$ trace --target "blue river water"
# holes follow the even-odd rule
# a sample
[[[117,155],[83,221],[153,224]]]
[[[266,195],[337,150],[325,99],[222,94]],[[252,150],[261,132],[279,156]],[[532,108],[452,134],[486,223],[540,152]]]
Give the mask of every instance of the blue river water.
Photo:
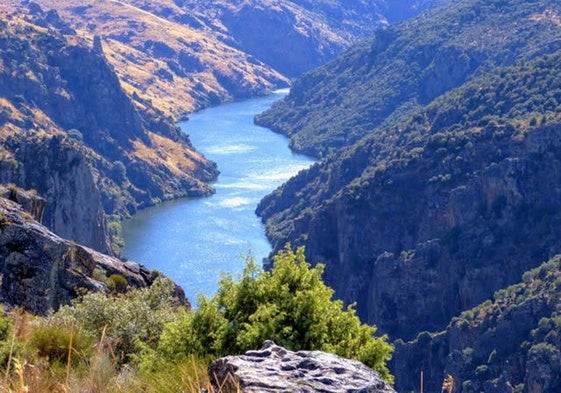
[[[194,146],[208,158],[216,162],[221,173],[214,184],[216,194],[206,198],[176,200],[140,211],[131,219],[123,223],[123,236],[126,244],[122,254],[127,258],[143,264],[149,268],[158,270],[171,278],[184,289],[188,297],[194,305],[197,292],[211,297],[216,291],[221,272],[229,273],[237,277],[244,267],[244,258],[250,251],[258,262],[269,255],[271,246],[266,237],[264,227],[254,212],[258,203],[262,198],[298,172],[314,163],[311,158],[293,153],[288,149],[288,139],[265,128],[254,125],[252,117],[270,107],[273,102],[283,97],[288,91],[278,91],[269,96],[240,102],[230,103],[207,109],[192,115],[189,120],[178,124],[189,136]]]

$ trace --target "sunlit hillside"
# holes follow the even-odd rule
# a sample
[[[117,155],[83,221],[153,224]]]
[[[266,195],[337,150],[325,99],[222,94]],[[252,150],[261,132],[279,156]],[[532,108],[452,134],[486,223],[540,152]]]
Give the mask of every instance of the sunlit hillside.
[[[240,98],[263,93],[269,89],[286,84],[289,80],[261,63],[252,61],[246,54],[226,45],[211,34],[193,29],[187,25],[146,11],[131,2],[97,1],[92,0],[64,1],[41,0],[37,3],[46,12],[55,8],[61,17],[60,23],[74,29],[77,35],[93,42],[93,36],[99,36],[106,56],[117,72],[124,88],[129,94],[137,96],[137,101],[149,100],[166,113],[176,117],[208,105],[234,98]],[[170,14],[180,17],[185,14],[170,2]],[[17,9],[20,1],[8,1],[9,5]]]

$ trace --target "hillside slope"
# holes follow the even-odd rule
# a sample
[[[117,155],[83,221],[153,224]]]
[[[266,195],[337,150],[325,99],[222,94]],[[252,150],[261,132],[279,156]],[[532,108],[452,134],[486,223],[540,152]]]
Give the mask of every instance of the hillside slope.
[[[392,18],[407,17],[429,6],[434,0],[414,1],[398,1],[362,0],[349,3],[339,0],[264,1],[260,0],[243,1],[159,0],[150,1],[140,0],[114,1],[73,0],[69,1],[39,0],[35,2],[16,0],[8,0],[12,7],[19,8],[24,4],[36,4],[45,11],[56,10],[64,22],[79,35],[90,39],[97,34],[103,42],[108,60],[112,64],[130,95],[135,94],[142,100],[149,100],[167,114],[177,118],[196,110],[223,102],[261,95],[275,88],[287,86],[293,78],[332,59],[356,40],[370,35],[387,21],[382,12],[387,12]]]
[[[453,376],[456,387],[454,391],[459,393],[482,392],[534,392],[553,393],[561,391],[561,319],[559,315],[559,305],[561,301],[561,256],[556,256],[544,264],[524,274],[521,281],[495,293],[493,298],[455,317],[445,330],[435,333],[422,332],[413,342],[398,343],[392,362],[396,374],[402,378],[396,378],[398,391],[412,391],[418,389],[420,372],[425,376],[425,391],[439,391],[444,375],[449,374]]]
[[[331,60],[352,43],[361,38],[369,37],[379,28],[389,23],[382,12],[386,12],[395,18],[403,17],[418,12],[433,1],[427,1],[419,5],[411,1],[401,2],[391,1],[361,0],[350,2],[339,0],[289,0],[273,2],[260,0],[242,1],[215,1],[210,4],[196,0],[182,0],[182,8],[194,12],[225,36],[224,40],[239,49],[261,60],[288,77],[296,77]],[[209,15],[216,15],[213,20]]]
[[[410,21],[391,26],[353,47],[333,62],[313,71],[295,83],[289,95],[270,110],[257,117],[257,122],[291,137],[291,146],[297,150],[317,156],[353,143],[372,132],[390,116],[394,118],[429,102],[446,91],[460,85],[477,74],[499,66],[511,65],[516,59],[526,59],[561,48],[560,33],[559,6],[557,2],[545,0],[530,2],[494,0],[485,1],[450,1]]]
[[[0,182],[16,184],[24,189],[34,189],[48,201],[43,222],[52,230],[62,236],[104,252],[111,252],[105,215],[127,216],[142,207],[175,197],[207,195],[213,191],[207,183],[217,176],[216,168],[193,149],[187,137],[158,110],[146,102],[141,112],[121,87],[118,78],[106,60],[102,44],[83,40],[68,29],[63,36],[51,23],[61,23],[56,13],[41,14],[36,10],[24,16],[18,13],[4,12],[0,26],[0,138],[1,142]]]
[[[351,147],[341,149],[288,182],[262,201],[257,210],[266,223],[269,237],[277,250],[290,240],[294,245],[305,245],[308,260],[326,263],[326,280],[346,302],[356,302],[359,315],[394,338],[413,338],[420,330],[441,330],[454,315],[483,301],[495,291],[516,281],[525,271],[561,251],[558,235],[561,207],[558,203],[561,166],[558,155],[561,91],[560,52],[555,51],[555,37],[561,35],[561,28],[555,24],[561,11],[557,2],[535,2],[529,8],[526,2],[510,0],[494,11],[504,20],[507,9],[514,18],[507,19],[516,25],[523,23],[515,16],[528,12],[527,23],[535,29],[510,27],[513,33],[498,42],[488,39],[497,53],[520,53],[520,59],[513,66],[496,68],[477,77],[405,115],[401,113]],[[436,36],[449,22],[439,25],[439,13],[434,13],[432,27]],[[469,3],[474,7],[490,6],[488,2],[461,2],[463,15],[470,12],[462,7]],[[321,112],[327,121],[341,107],[329,106],[330,112]],[[360,90],[365,103],[380,90],[366,94]],[[507,50],[500,43],[518,42],[517,46]],[[453,35],[454,43],[470,37]],[[315,86],[330,82],[315,78]],[[299,84],[311,83],[313,73]],[[323,92],[337,96],[338,89]],[[499,28],[505,32],[510,28],[503,23]],[[349,53],[360,53],[360,45]],[[310,116],[319,116],[319,112],[310,111]],[[550,49],[551,55],[539,55]]]

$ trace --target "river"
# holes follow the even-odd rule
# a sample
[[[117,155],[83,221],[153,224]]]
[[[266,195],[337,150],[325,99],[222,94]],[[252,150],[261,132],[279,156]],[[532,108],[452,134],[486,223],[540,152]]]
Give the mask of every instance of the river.
[[[293,153],[288,149],[288,139],[265,128],[254,125],[253,116],[269,108],[273,102],[283,97],[288,91],[281,90],[265,97],[226,104],[204,110],[192,115],[189,120],[178,124],[189,136],[194,146],[208,158],[216,162],[221,173],[214,184],[216,194],[206,198],[176,200],[140,211],[131,219],[123,223],[123,236],[125,241],[124,256],[166,274],[184,289],[187,296],[194,305],[197,292],[211,297],[218,287],[218,282],[221,271],[237,276],[245,266],[244,258],[250,251],[258,262],[269,255],[271,246],[266,237],[264,227],[254,212],[259,201],[289,178],[313,163],[311,158]]]

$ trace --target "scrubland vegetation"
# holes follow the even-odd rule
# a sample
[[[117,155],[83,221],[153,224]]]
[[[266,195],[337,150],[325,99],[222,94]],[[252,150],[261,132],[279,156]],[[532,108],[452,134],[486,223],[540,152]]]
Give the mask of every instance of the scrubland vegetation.
[[[159,277],[151,287],[108,295],[97,293],[86,294],[72,305],[66,306],[47,318],[36,317],[19,310],[4,313],[0,320],[0,363],[3,373],[0,382],[0,391],[101,392],[149,392],[198,391],[202,388],[209,388],[205,369],[213,359],[230,354],[237,354],[260,347],[267,338],[292,350],[317,349],[360,360],[377,371],[388,381],[393,381],[385,364],[393,352],[385,337],[375,337],[376,328],[361,323],[352,308],[343,309],[342,301],[332,301],[333,291],[321,281],[322,266],[311,267],[305,260],[302,247],[294,252],[288,246],[275,257],[275,268],[269,273],[257,267],[251,256],[247,257],[244,273],[237,281],[226,275],[221,279],[219,290],[213,298],[199,297],[196,312],[181,305],[173,295],[174,285],[168,278]]]

